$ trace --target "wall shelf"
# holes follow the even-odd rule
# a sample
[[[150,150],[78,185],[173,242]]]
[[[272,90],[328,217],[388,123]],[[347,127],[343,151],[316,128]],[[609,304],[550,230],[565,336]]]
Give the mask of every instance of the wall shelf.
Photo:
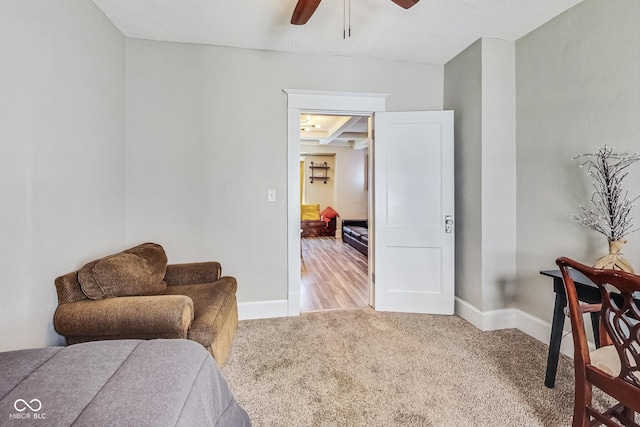
[[[330,168],[326,162],[319,164],[314,164],[314,162],[310,162],[311,173],[309,177],[311,183],[314,183],[314,180],[322,180],[326,184],[328,179],[331,179],[328,175],[328,171]]]

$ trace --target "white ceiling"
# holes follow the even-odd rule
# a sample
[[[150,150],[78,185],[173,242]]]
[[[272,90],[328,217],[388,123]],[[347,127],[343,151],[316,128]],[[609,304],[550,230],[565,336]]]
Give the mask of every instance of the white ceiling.
[[[368,145],[368,117],[364,116],[347,116],[303,114],[300,118],[300,141],[301,145],[331,145],[350,146],[353,148],[366,148]]]
[[[306,25],[294,26],[289,23],[296,0],[92,0],[120,30],[127,37],[278,51],[400,60],[443,65],[480,37],[497,38],[514,41],[583,0],[422,0],[411,9],[405,10],[388,0],[351,0],[351,38],[343,39],[343,0],[324,0]]]

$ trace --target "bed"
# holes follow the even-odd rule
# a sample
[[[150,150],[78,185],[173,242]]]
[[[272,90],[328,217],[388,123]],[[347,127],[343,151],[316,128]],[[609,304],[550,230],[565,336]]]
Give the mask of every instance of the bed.
[[[72,345],[67,347],[53,347],[0,353],[0,425],[112,426],[116,425],[155,426],[250,426],[251,422],[246,412],[234,399],[212,356],[198,343],[181,339],[133,340],[99,341]]]

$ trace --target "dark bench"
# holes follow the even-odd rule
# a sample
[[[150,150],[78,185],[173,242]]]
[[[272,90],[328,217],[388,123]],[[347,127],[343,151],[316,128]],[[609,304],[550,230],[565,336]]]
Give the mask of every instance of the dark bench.
[[[328,223],[323,220],[301,220],[301,237],[311,237],[326,236],[335,237],[337,219],[335,218],[330,219]]]

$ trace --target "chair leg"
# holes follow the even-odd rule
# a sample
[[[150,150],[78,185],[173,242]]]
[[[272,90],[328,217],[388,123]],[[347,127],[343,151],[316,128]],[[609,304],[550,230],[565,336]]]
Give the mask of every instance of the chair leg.
[[[629,425],[634,426],[632,425],[637,425],[635,422],[635,412],[631,409],[627,407],[624,407],[621,412],[622,417],[629,421]]]
[[[584,407],[580,407],[576,404],[574,408],[573,419],[572,427],[585,427],[589,426],[590,421],[587,413]]]
[[[591,385],[582,380],[582,384],[578,383],[576,385],[573,418],[573,427],[586,427],[590,425],[590,417],[587,411],[587,406],[591,406],[592,394],[592,390]]]

